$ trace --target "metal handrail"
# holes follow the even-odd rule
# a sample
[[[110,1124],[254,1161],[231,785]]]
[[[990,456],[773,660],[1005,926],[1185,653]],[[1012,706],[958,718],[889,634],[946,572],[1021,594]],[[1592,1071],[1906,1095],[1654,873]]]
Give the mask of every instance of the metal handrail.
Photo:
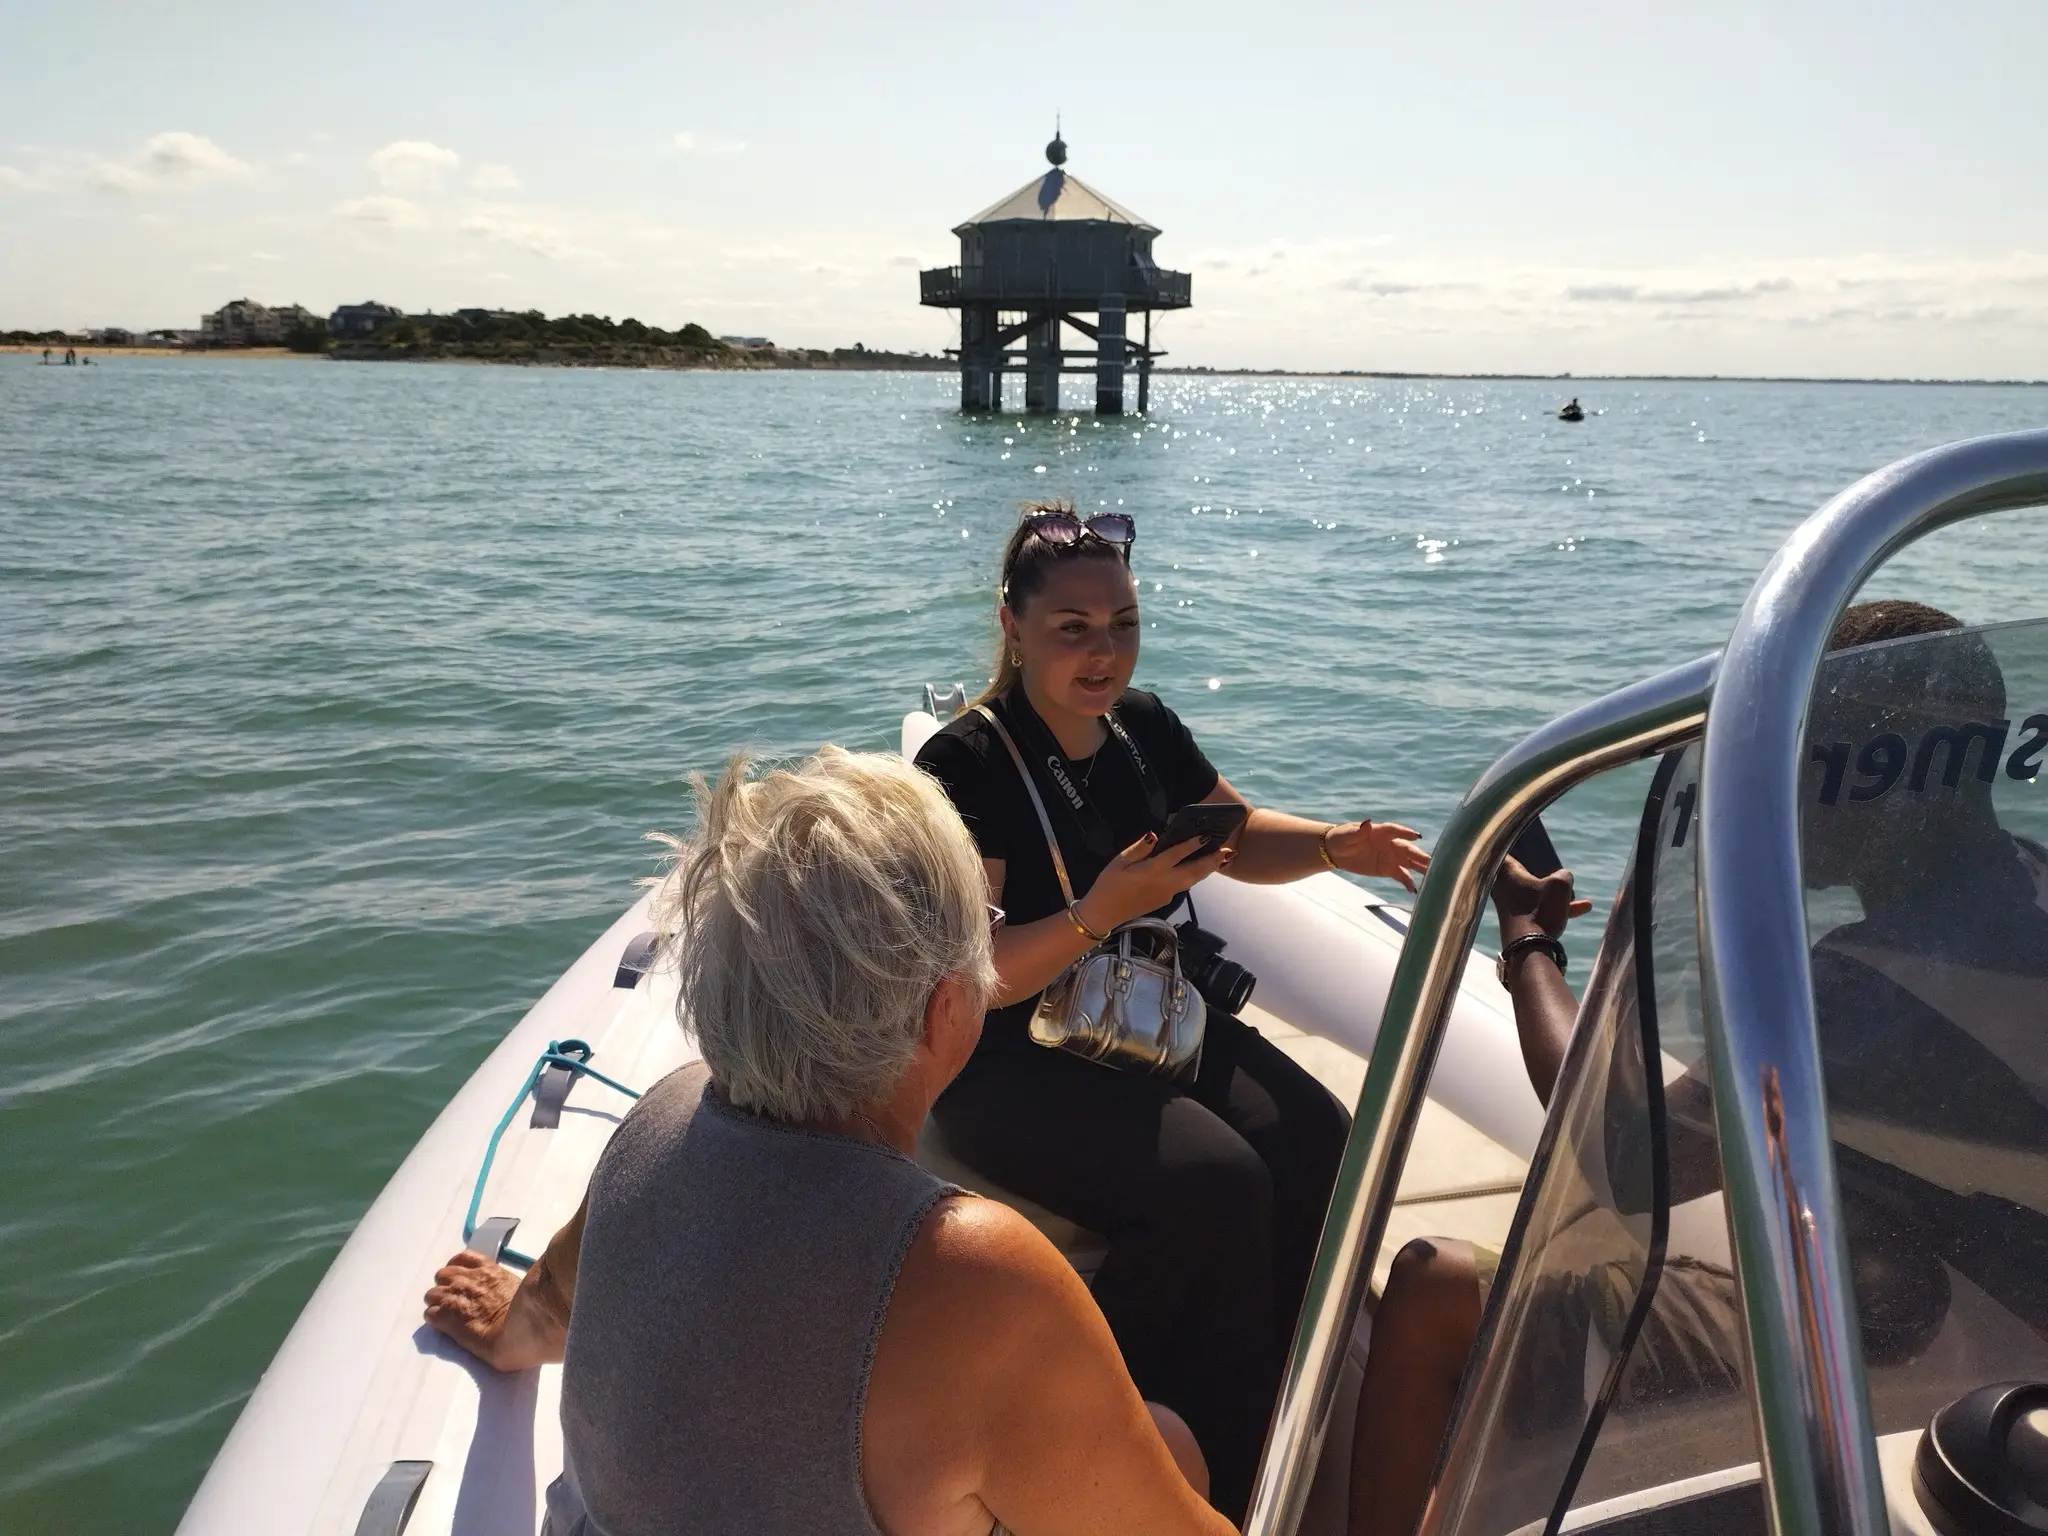
[[[1817,1033],[1800,864],[1798,798],[1807,707],[1832,628],[1868,574],[1910,540],[1967,517],[2048,502],[2048,430],[1974,439],[1915,455],[1863,479],[1811,516],[1782,547],[1753,587],[1725,651],[1706,730],[1701,782],[1700,948],[1721,1157],[1752,1361],[1750,1386],[1761,1431],[1763,1475],[1774,1531],[1879,1536],[1888,1529],[1834,1175]]]
[[[1521,827],[1557,795],[1605,768],[1655,755],[1699,733],[1717,660],[1710,655],[1612,694],[1542,727],[1497,762],[1475,785],[1452,815],[1435,845],[1431,872],[1419,893],[1386,1001],[1291,1350],[1245,1527],[1246,1536],[1289,1536],[1297,1526],[1311,1486],[1333,1403],[1345,1346],[1353,1334],[1429,1078],[1479,919],[1486,884]]]

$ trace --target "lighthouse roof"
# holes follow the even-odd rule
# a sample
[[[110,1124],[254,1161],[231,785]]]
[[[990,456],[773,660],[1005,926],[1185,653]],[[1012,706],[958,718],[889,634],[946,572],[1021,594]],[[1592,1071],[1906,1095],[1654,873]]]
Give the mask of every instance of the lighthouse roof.
[[[1157,235],[1159,228],[1089,186],[1057,165],[954,229],[958,235],[977,227],[1000,222],[1080,222],[1089,221],[1127,225]]]

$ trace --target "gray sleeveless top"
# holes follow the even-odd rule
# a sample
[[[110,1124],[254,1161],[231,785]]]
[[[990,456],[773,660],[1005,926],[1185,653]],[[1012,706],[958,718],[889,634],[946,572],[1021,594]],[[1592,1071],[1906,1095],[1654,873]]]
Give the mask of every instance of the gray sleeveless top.
[[[875,1346],[903,1257],[933,1204],[955,1191],[898,1152],[870,1142],[790,1128],[731,1107],[699,1062],[658,1082],[623,1120],[593,1174],[561,1384],[566,1473],[547,1498],[552,1536],[793,1532],[877,1536],[861,1478],[861,1426]]]

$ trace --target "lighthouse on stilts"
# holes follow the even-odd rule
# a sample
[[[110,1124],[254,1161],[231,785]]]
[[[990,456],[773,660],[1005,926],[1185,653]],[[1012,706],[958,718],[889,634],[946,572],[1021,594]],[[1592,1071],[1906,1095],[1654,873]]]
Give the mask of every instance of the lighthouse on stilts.
[[[1151,247],[1160,230],[1066,172],[1067,146],[1057,134],[1046,150],[1050,170],[953,230],[961,242],[960,265],[921,272],[921,303],[960,311],[961,409],[1001,410],[1005,374],[1023,373],[1026,411],[1059,411],[1062,373],[1094,374],[1097,414],[1124,413],[1127,377],[1136,372],[1136,411],[1148,410],[1151,365],[1164,354],[1152,348],[1152,312],[1190,307],[1190,275],[1158,268]],[[1073,349],[1064,345],[1068,329],[1090,343]]]

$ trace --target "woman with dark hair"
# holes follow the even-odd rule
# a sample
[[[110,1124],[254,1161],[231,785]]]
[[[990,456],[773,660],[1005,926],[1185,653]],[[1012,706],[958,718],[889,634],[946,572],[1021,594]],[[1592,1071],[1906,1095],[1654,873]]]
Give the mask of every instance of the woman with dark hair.
[[[1209,1459],[1217,1508],[1241,1518],[1348,1130],[1348,1114],[1310,1075],[1238,1018],[1209,1006],[1199,1067],[1187,1080],[1106,1066],[1033,1043],[1027,1026],[1042,991],[1121,923],[1171,911],[1194,883],[1215,872],[1262,884],[1291,881],[1327,868],[1412,882],[1429,863],[1408,827],[1364,821],[1332,825],[1253,807],[1238,834],[1212,851],[1197,839],[1158,848],[1168,815],[1193,803],[1245,804],[1159,697],[1130,687],[1139,652],[1139,601],[1129,562],[1135,523],[1122,513],[1082,519],[1064,502],[1030,505],[1003,552],[998,613],[1003,642],[992,684],[979,702],[1001,725],[970,709],[937,733],[917,755],[959,810],[983,857],[991,900],[1009,914],[994,951],[999,987],[978,1051],[933,1111],[953,1152],[992,1180],[1107,1238],[1109,1248],[1092,1287],[1141,1392],[1183,1414]],[[1003,732],[1028,766],[1057,838],[1072,900],[1065,894],[1040,819]]]

